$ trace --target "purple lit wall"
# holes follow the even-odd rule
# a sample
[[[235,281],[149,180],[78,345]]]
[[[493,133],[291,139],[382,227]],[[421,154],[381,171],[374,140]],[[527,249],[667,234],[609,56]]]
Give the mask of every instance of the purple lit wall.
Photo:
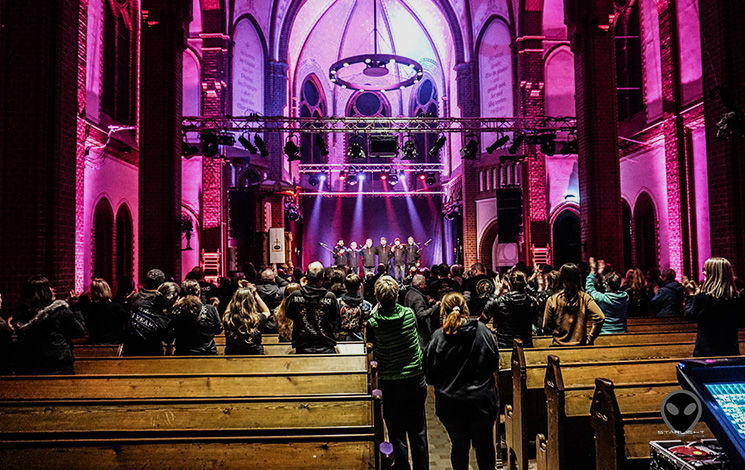
[[[372,238],[374,245],[378,245],[380,236],[385,236],[391,245],[397,236],[405,243],[409,235],[413,236],[416,242],[421,244],[431,237],[432,241],[423,253],[422,263],[429,266],[442,261],[442,228],[441,199],[436,196],[394,197],[374,197],[370,196],[350,197],[322,197],[306,196],[301,199],[304,224],[303,261],[304,267],[312,260],[320,260],[326,265],[330,265],[333,261],[330,253],[318,245],[320,241],[332,247],[340,237],[348,245],[352,240],[362,245],[366,238]]]

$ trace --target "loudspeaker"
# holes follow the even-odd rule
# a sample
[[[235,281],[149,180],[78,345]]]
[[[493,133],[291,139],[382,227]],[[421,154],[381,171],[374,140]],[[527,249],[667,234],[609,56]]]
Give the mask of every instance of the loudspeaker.
[[[233,246],[240,246],[242,242],[248,241],[257,230],[256,225],[256,201],[255,192],[249,189],[242,188],[238,189],[231,189],[228,193],[228,199],[229,237],[234,240],[239,241]]]
[[[497,204],[497,216],[498,240],[500,244],[507,243],[516,243],[522,231],[522,189],[519,187],[512,187],[508,188],[498,188],[496,196]]]
[[[284,228],[269,228],[269,262],[274,263],[281,264],[286,262],[285,255],[285,235]]]

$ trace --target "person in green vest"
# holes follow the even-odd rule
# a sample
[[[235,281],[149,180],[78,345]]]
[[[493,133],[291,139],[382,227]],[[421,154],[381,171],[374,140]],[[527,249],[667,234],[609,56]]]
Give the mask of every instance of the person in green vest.
[[[425,404],[427,391],[423,368],[423,353],[420,347],[416,326],[416,317],[411,309],[397,304],[399,289],[398,283],[390,276],[384,275],[375,283],[374,290],[378,304],[374,309],[366,328],[367,342],[373,343],[373,356],[378,365],[379,387],[383,394],[383,415],[394,452],[394,470],[408,470],[412,468],[409,464],[407,438],[411,448],[413,470],[429,469],[429,454],[426,425]]]

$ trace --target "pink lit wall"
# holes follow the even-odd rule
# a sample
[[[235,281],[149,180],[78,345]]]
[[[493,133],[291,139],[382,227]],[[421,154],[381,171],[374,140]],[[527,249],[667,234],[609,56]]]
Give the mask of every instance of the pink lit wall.
[[[658,13],[655,0],[641,0],[640,8],[642,43],[644,74],[644,94],[647,107],[647,122],[651,122],[662,116],[662,77]]]
[[[702,64],[699,19],[699,0],[676,0],[681,68],[681,90],[683,103],[688,103],[692,100],[702,97]]]
[[[194,228],[189,245],[194,249],[181,252],[182,279],[195,266],[199,264],[201,247],[200,238],[200,231],[202,184],[202,157],[195,156],[189,159],[182,159],[182,186],[181,190],[182,204],[182,215],[190,216]],[[183,69],[182,110],[183,116],[193,116],[201,114],[201,87],[200,64],[198,58],[192,50],[184,51]],[[197,136],[189,135],[189,140],[196,144],[198,140]],[[182,234],[182,248],[186,248],[186,241]]]
[[[579,205],[579,193],[577,155],[569,155],[565,156],[557,155],[546,157],[547,197],[549,219],[551,219],[569,203]]]
[[[139,238],[138,167],[109,156],[104,156],[99,150],[91,149],[88,161],[85,166],[84,211],[84,289],[89,289],[93,273],[93,223],[95,207],[102,198],[108,199],[114,213],[114,222],[120,207],[124,204],[128,207],[132,217],[134,263],[133,268],[134,279],[138,281]]]
[[[696,198],[695,202],[696,218],[696,230],[698,246],[698,251],[699,267],[694,272],[701,274],[705,260],[712,256],[711,245],[711,237],[709,217],[709,205],[710,199],[708,191],[708,172],[706,150],[706,143],[705,128],[702,126],[692,130],[694,170],[694,179]]]

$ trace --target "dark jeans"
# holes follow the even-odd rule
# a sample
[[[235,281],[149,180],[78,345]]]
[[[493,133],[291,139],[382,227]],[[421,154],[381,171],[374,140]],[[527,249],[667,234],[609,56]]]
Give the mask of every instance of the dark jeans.
[[[411,446],[411,453],[414,470],[423,470],[429,468],[429,452],[426,425],[425,403],[427,392],[424,376],[422,375],[402,380],[379,380],[379,387],[383,393],[383,415],[393,449],[395,462],[394,470],[409,470],[407,435],[408,442]]]
[[[437,413],[447,431],[451,441],[451,463],[453,470],[469,470],[469,452],[472,444],[476,453],[477,463],[480,470],[494,470],[496,461],[494,436],[493,431],[497,412],[491,413],[478,410],[476,404],[469,406],[469,401],[459,403],[448,400],[439,400]]]

